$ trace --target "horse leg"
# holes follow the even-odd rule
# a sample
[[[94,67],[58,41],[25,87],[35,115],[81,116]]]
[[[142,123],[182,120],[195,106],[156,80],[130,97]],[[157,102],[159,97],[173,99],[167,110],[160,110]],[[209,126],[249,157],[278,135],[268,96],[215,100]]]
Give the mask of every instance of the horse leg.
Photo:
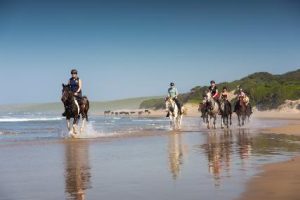
[[[172,113],[169,112],[170,126],[171,130],[173,127],[173,120]]]
[[[229,127],[229,116],[227,114],[226,121],[226,125],[228,129]]]
[[[81,125],[80,132],[84,132],[83,131],[85,127],[85,124],[88,118],[87,117],[87,113],[84,109],[82,113],[82,118],[83,120]]]
[[[70,119],[68,119],[66,120],[67,124],[67,127],[69,131],[71,130],[70,125]]]
[[[210,116],[207,116],[207,128],[210,129]]]
[[[74,116],[73,127],[73,133],[76,134],[78,133],[77,128],[79,127],[77,126],[78,120],[78,116],[76,116],[75,118]]]
[[[217,116],[214,116],[213,118],[214,122],[213,120],[214,129],[216,129],[216,122]]]
[[[241,124],[240,122],[241,118],[240,120],[240,115],[238,115],[238,125],[240,128]]]
[[[73,134],[73,131],[71,127],[70,119],[67,119],[66,122],[67,122],[67,126],[69,133],[69,135]]]
[[[182,115],[179,115],[178,122],[178,128],[180,129],[181,128],[182,120]]]
[[[83,118],[80,130],[80,133],[82,133],[85,127],[86,118]]]
[[[223,128],[223,124],[225,121],[224,116],[222,114],[221,117],[221,127],[223,130],[224,126]]]

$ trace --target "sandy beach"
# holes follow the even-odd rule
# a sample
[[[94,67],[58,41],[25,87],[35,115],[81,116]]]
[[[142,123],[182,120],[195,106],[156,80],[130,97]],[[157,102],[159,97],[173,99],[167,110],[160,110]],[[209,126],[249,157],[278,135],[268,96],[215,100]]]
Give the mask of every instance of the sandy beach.
[[[270,164],[266,165],[262,168],[263,172],[259,174],[248,183],[246,192],[242,194],[241,198],[238,199],[241,200],[265,199],[280,200],[299,200],[300,195],[299,194],[300,180],[299,182],[300,172],[299,170],[300,166],[300,157],[296,157],[291,160],[284,162],[274,164]]]
[[[298,200],[300,197],[299,193],[300,183],[299,179],[300,175],[300,156],[296,156],[296,157],[290,160],[283,162],[271,164],[266,165],[261,168],[263,171],[250,181],[249,181],[247,185],[246,190],[241,196],[238,200],[268,199],[279,200]],[[264,129],[261,129],[263,133],[283,134],[288,135],[300,136],[300,113],[283,112],[269,111],[264,112],[259,112],[255,113],[255,117],[259,118],[278,119],[286,119],[290,120],[288,124],[283,126]]]

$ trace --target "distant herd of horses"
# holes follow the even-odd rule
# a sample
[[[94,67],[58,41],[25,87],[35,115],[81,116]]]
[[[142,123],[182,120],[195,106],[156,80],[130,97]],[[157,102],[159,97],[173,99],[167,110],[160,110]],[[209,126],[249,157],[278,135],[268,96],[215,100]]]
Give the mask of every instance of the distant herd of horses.
[[[124,115],[122,116],[136,115],[136,114],[140,116],[144,114],[150,115],[151,114],[150,110],[147,110],[147,109],[143,111],[118,111],[120,112],[114,111],[109,111],[111,110],[104,111],[104,116],[115,115],[115,116]]]
[[[66,112],[67,127],[69,131],[69,135],[72,137],[76,137],[77,134],[82,132],[84,128],[86,120],[88,122],[89,101],[85,95],[79,99],[74,95],[69,86],[63,84],[62,95],[61,100],[65,106]],[[232,106],[229,101],[223,101],[217,102],[212,98],[208,98],[205,102],[200,104],[198,109],[202,114],[203,122],[207,124],[207,128],[210,129],[211,127],[215,129],[216,127],[217,116],[221,115],[221,128],[224,128],[224,124],[228,128],[232,123]],[[173,99],[167,97],[165,100],[165,106],[170,120],[170,124],[171,128],[176,129],[180,129],[181,127],[182,120],[185,110],[183,106],[180,111],[177,105]],[[239,100],[235,110],[238,120],[238,125],[243,126],[250,117],[252,113],[248,106],[241,100]],[[143,111],[122,111],[118,112],[112,111],[104,111],[104,115],[124,116],[135,115],[152,114],[148,109]],[[82,116],[82,123],[79,131],[77,126],[79,120]],[[73,124],[71,127],[70,120],[73,117]]]

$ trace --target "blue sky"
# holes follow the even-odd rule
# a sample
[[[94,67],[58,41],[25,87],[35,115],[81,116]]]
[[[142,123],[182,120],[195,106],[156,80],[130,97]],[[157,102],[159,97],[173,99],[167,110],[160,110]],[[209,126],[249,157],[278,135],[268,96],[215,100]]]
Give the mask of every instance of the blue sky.
[[[181,92],[185,92],[197,85],[206,85],[212,78],[218,82],[235,80],[254,72],[261,71],[267,71],[273,73],[282,73],[300,68],[300,1],[253,0],[223,1],[148,1],[144,0],[136,1],[121,0],[117,1],[13,1],[0,0],[0,82],[2,93],[0,100],[0,104],[20,103],[55,102],[60,100],[61,83],[66,82],[70,75],[71,68],[77,68],[84,85],[84,92],[92,100],[110,100],[131,97],[161,95],[165,93],[170,81],[174,81]]]

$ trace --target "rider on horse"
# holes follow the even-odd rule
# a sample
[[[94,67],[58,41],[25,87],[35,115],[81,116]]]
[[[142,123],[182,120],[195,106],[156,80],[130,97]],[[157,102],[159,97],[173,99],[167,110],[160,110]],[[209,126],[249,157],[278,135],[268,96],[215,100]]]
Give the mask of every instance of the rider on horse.
[[[70,78],[68,82],[68,86],[69,86],[71,91],[73,92],[76,99],[76,103],[78,104],[78,107],[80,103],[81,105],[82,93],[82,82],[80,78],[78,76],[78,71],[76,69],[72,69],[71,72],[72,77]],[[65,107],[65,112],[61,115],[66,116],[66,105],[64,105]]]
[[[228,91],[226,86],[224,86],[221,94],[221,99],[224,101],[229,102],[228,99]]]
[[[247,108],[249,105],[251,110],[251,106],[248,104],[250,103],[249,98],[245,93],[242,88],[238,87],[237,101],[234,108],[234,112],[236,112],[240,104],[240,103],[244,103]]]
[[[212,80],[211,82],[210,80],[210,85],[209,90],[211,94],[213,99],[216,101],[220,100],[219,99],[219,94],[218,89],[214,80]]]
[[[179,94],[177,88],[176,88],[174,83],[172,82],[171,81],[170,86],[168,90],[168,97],[174,100],[178,108],[180,116],[182,114],[181,109],[181,104],[178,99],[179,98],[177,98]],[[166,117],[169,117],[169,113],[168,113]]]
[[[213,99],[215,100],[219,107],[220,109],[220,100],[219,102],[220,95],[218,91],[218,89],[214,80],[212,80],[211,82],[210,80],[210,85],[209,90]]]

